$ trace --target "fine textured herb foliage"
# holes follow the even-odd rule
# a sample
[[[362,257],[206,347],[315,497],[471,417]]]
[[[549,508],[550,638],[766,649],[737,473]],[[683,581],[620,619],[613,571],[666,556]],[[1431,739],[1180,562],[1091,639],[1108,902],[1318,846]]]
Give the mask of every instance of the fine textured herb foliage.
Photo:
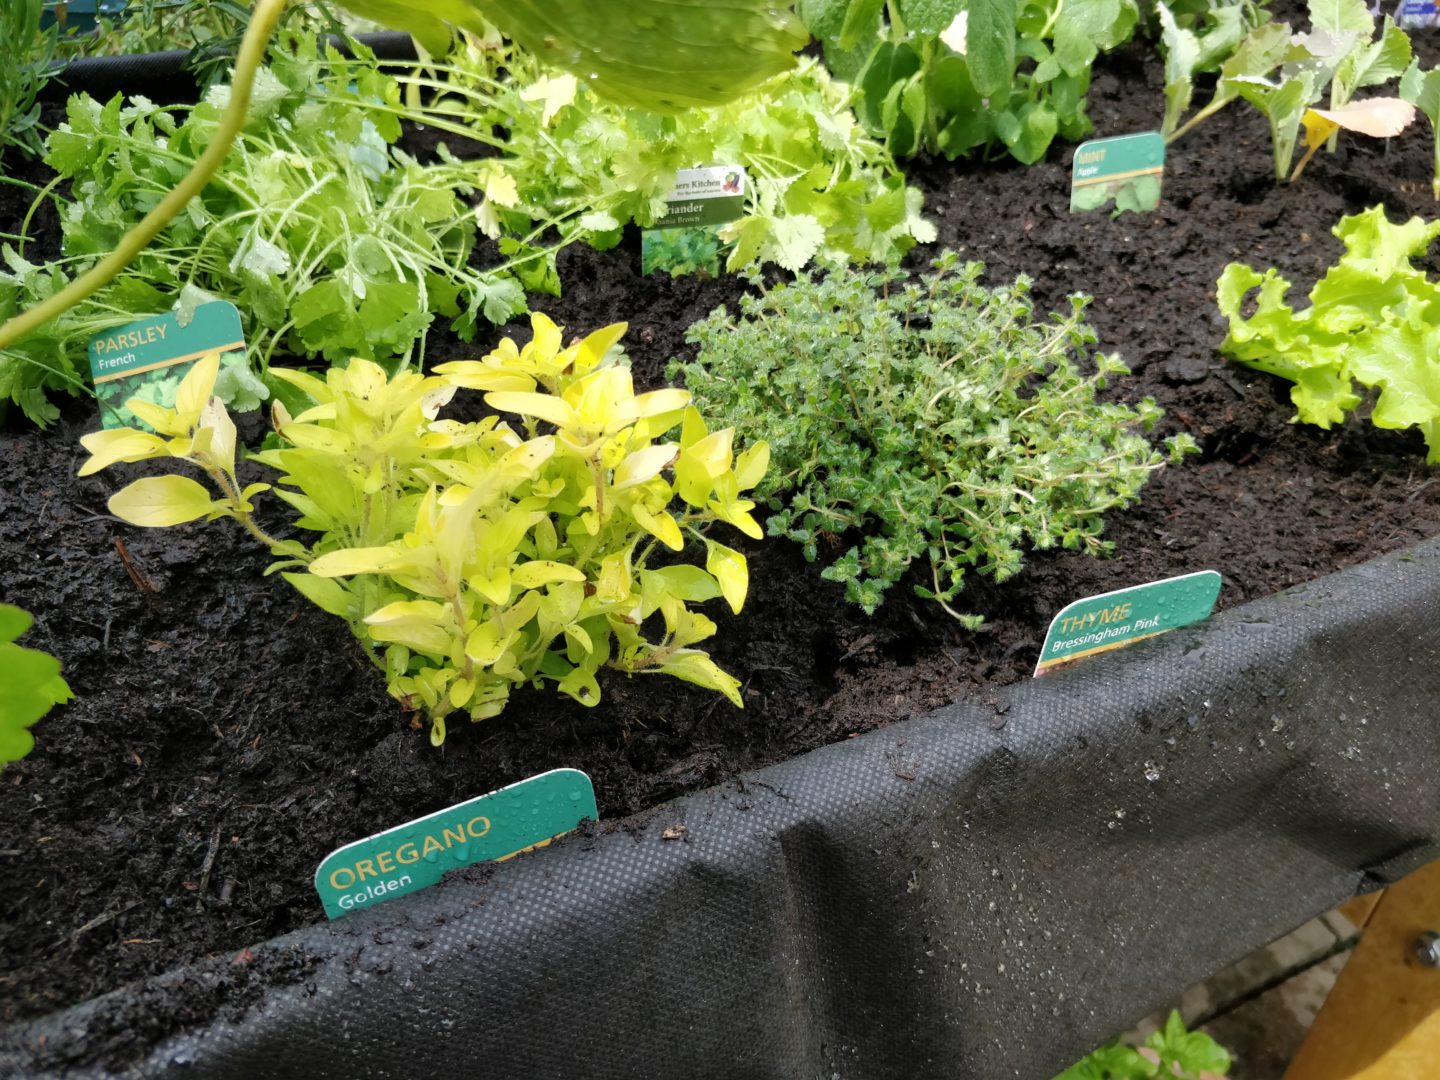
[[[478,272],[468,266],[477,231],[477,210],[459,196],[473,190],[490,191],[487,169],[449,160],[423,167],[390,144],[400,136],[401,85],[370,62],[322,55],[314,39],[304,37],[261,72],[247,127],[208,186],[117,279],[87,300],[0,354],[0,401],[8,397],[42,426],[57,414],[42,393],[48,389],[77,390],[89,376],[84,350],[90,337],[108,327],[207,299],[228,299],[240,308],[252,356],[267,362],[272,351],[337,360],[355,355],[384,360],[413,355],[436,314],[451,316],[456,332],[467,341],[482,318],[499,324],[527,309],[515,263]],[[46,161],[72,186],[69,198],[58,198],[64,259],[36,266],[10,247],[3,252],[9,272],[0,271],[0,316],[8,317],[52,295],[72,273],[96,263],[183,176],[210,141],[229,88],[221,86],[192,108],[158,108],[144,100],[99,102],[84,94],[71,97],[65,122],[47,141]]]
[[[794,271],[821,255],[851,261],[887,261],[936,236],[932,225],[920,216],[922,193],[906,186],[888,151],[860,128],[848,106],[848,91],[813,60],[806,60],[732,103],[668,116],[607,103],[571,75],[543,76],[532,57],[514,50],[475,50],[448,70],[456,115],[476,114],[484,132],[502,128],[506,134],[501,165],[516,195],[512,203],[496,206],[494,224],[509,237],[533,233],[538,221],[555,220],[562,237],[605,249],[617,243],[626,222],[648,226],[663,214],[678,170],[712,163],[745,166],[748,175],[745,216],[723,227],[719,237],[729,244],[728,270],[771,261]],[[513,75],[507,82],[494,78],[501,67]]]
[[[14,605],[0,603],[0,698],[0,765],[21,759],[33,749],[34,740],[28,729],[54,706],[72,700],[73,693],[61,675],[61,663],[47,653],[19,645],[15,642],[33,623],[31,616]]]
[[[1260,273],[1245,264],[1229,263],[1216,285],[1220,311],[1229,321],[1229,332],[1220,349],[1236,360],[1294,383],[1290,394],[1300,420],[1327,429],[1362,403],[1354,384],[1379,391],[1369,419],[1379,428],[1418,428],[1426,439],[1429,463],[1440,463],[1440,281],[1416,264],[1440,232],[1440,222],[1428,223],[1417,217],[1398,225],[1389,222],[1382,205],[1342,219],[1332,231],[1347,250],[1310,291],[1311,307],[1297,312],[1283,301],[1291,284],[1273,269]],[[1243,314],[1248,295],[1258,287],[1253,316]]]
[[[1203,1032],[1188,1032],[1178,1012],[1173,1009],[1163,1029],[1151,1034],[1140,1048],[1135,1048],[1117,1040],[1099,1048],[1060,1075],[1056,1080],[1223,1080],[1231,1065],[1231,1057],[1225,1049]]]
[[[37,95],[48,79],[57,48],[58,32],[54,25],[41,30],[40,21],[44,5],[43,0],[5,0],[0,5],[0,42],[4,42],[5,58],[0,64],[0,150],[10,147],[33,156],[40,153],[41,147]]]
[[[763,534],[743,493],[761,481],[770,457],[763,441],[736,455],[731,428],[710,433],[685,390],[667,388],[637,395],[615,349],[625,325],[612,325],[562,349],[560,328],[537,314],[533,340],[520,350],[509,338],[482,360],[448,363],[428,377],[409,370],[389,379],[377,364],[358,359],[321,377],[277,368],[274,373],[313,403],[294,416],[279,402],[271,410],[280,444],[253,457],[279,474],[273,493],[296,511],[307,541],[275,540],[254,521],[252,498],[272,487],[261,482],[242,488],[235,473],[236,430],[222,403],[211,395],[219,358],[197,361],[168,409],[133,398],[128,406],[159,434],[119,428],[86,435],[84,476],[121,462],[174,458],[201,470],[216,491],[182,474],[140,478],[108,500],[111,513],[138,526],[168,526],[203,518],[233,517],[273,552],[286,580],[323,610],[347,620],[403,705],[430,716],[432,742],[444,741],[447,716],[457,711],[478,720],[500,713],[513,686],[548,682],[588,707],[599,702],[598,669],[667,674],[720,692],[740,707],[739,683],[695,645],[716,633],[715,622],[689,605],[721,597],[737,613],[749,588],[745,556],[705,534],[719,520],[757,539]],[[519,431],[493,415],[472,424],[436,418],[458,388],[482,389],[491,408],[521,417]],[[705,568],[674,559],[689,538],[705,547]]]
[[[1047,322],[1034,320],[1025,277],[1006,289],[981,286],[982,266],[946,252],[923,279],[909,282],[900,271],[806,277],[742,299],[738,318],[721,308],[691,328],[687,339],[701,347],[696,361],[679,366],[702,411],[737,429],[737,438],[767,438],[772,448],[774,472],[756,491],[773,512],[767,528],[801,543],[812,561],[852,530],[864,536],[824,570],[823,577],[846,584],[847,596],[871,613],[912,564],[924,569],[916,593],[950,606],[971,567],[1003,581],[1021,569],[1022,548],[1060,545],[1094,554],[1109,549],[1100,538],[1105,511],[1130,504],[1163,458],[1134,428],[1149,428],[1162,413],[1149,398],[1132,407],[1095,400],[1111,375],[1127,373],[1119,357],[1089,352],[1097,337],[1081,315],[1087,299],[1074,296],[1070,313]],[[1174,457],[1194,444],[1183,435],[1171,443]]]
[[[856,83],[859,114],[871,130],[882,135],[896,157],[924,150],[953,158],[1000,146],[1025,164],[1040,160],[1055,137],[1077,141],[1093,129],[1084,107],[1095,57],[1128,41],[1140,17],[1135,0],[914,0],[885,4],[867,0],[804,0],[801,10],[835,70]]]

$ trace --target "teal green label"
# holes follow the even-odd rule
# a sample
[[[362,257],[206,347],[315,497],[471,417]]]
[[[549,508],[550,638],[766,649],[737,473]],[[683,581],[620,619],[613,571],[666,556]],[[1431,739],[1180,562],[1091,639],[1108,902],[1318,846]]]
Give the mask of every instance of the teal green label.
[[[1100,210],[1113,200],[1115,211],[1154,211],[1159,205],[1165,157],[1165,141],[1157,131],[1138,134],[1091,140],[1083,143],[1076,149],[1072,164],[1071,213]]]
[[[599,818],[592,785],[585,772],[558,768],[337,849],[322,861],[315,874],[315,886],[329,919],[434,885],[448,871],[481,862],[499,860],[544,844],[576,827],[582,820]]]
[[[720,240],[718,227],[744,215],[746,175],[743,167],[731,165],[678,170],[674,189],[667,198],[668,210],[651,227],[642,231],[642,273],[648,274],[661,269],[675,275],[691,273],[719,275],[721,254],[727,246]]]
[[[1099,652],[1111,650],[1209,617],[1222,585],[1219,573],[1207,570],[1089,597],[1066,606],[1051,622],[1035,672],[1037,676],[1060,664]]]
[[[220,352],[222,367],[246,366],[245,346],[239,312],[234,304],[224,301],[212,301],[195,307],[190,319],[182,323],[179,312],[171,312],[111,328],[95,336],[87,346],[91,370],[100,403],[103,427],[146,427],[123,403],[137,396],[169,408],[174,405],[175,391],[194,361],[211,352]]]

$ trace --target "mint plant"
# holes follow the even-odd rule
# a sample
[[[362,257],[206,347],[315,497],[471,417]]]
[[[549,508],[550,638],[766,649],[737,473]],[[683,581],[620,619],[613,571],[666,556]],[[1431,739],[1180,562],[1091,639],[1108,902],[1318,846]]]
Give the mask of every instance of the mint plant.
[[[1056,1080],[1196,1080],[1223,1080],[1231,1065],[1231,1055],[1205,1032],[1188,1032],[1177,1010],[1172,1010],[1164,1027],[1147,1038],[1143,1046],[1135,1048],[1117,1039],[1099,1048],[1061,1074]]]
[[[884,137],[891,152],[900,158],[923,150],[953,158],[1002,146],[1016,159],[1028,164],[1041,159],[1054,138],[1081,139],[1093,129],[1084,107],[1094,59],[1100,54],[1129,40],[1140,17],[1135,0],[992,0],[986,3],[858,0],[807,0],[800,9],[836,71],[856,84],[857,111],[870,130]]]
[[[1428,463],[1440,463],[1440,385],[1434,377],[1434,358],[1440,348],[1440,282],[1414,261],[1425,258],[1430,243],[1440,234],[1440,222],[1428,223],[1417,217],[1398,225],[1389,221],[1382,205],[1342,219],[1332,231],[1345,244],[1345,252],[1309,292],[1310,307],[1298,312],[1284,301],[1291,284],[1272,269],[1261,273],[1242,263],[1229,263],[1217,283],[1217,302],[1230,327],[1220,350],[1239,362],[1290,381],[1297,420],[1328,429],[1361,404],[1356,384],[1379,392],[1369,419],[1379,428],[1419,428],[1428,448]],[[1243,315],[1248,297],[1258,288],[1252,316]]]
[[[34,741],[29,729],[53,707],[72,700],[73,693],[61,675],[61,663],[49,654],[17,644],[16,640],[32,626],[34,620],[28,613],[12,605],[0,603],[0,671],[5,675],[0,681],[0,766],[23,758],[33,749]]]
[[[1059,546],[1097,554],[1111,547],[1101,537],[1104,513],[1129,504],[1164,459],[1134,428],[1150,429],[1162,412],[1149,398],[1134,406],[1096,400],[1110,378],[1128,371],[1117,356],[1089,352],[1097,337],[1082,315],[1088,298],[1073,296],[1070,312],[1049,322],[1034,319],[1027,277],[995,290],[980,284],[983,266],[946,251],[917,282],[896,270],[804,276],[742,298],[737,316],[722,308],[691,327],[686,339],[700,347],[694,362],[672,362],[671,373],[681,372],[701,409],[735,428],[739,439],[766,437],[772,449],[773,472],[756,490],[771,511],[768,532],[798,541],[812,562],[849,536],[854,542],[821,575],[845,584],[847,597],[872,613],[912,565],[921,571],[916,594],[935,600],[970,627],[981,621],[951,608],[970,568],[1003,580],[1020,571],[1023,549]],[[1172,460],[1195,447],[1187,435],[1170,440]]]
[[[427,376],[408,370],[390,378],[375,362],[357,359],[320,377],[286,368],[273,371],[310,403],[295,415],[278,401],[271,408],[279,445],[251,456],[277,474],[277,482],[241,485],[236,468],[236,427],[211,391],[219,366],[214,354],[194,364],[169,408],[133,398],[127,406],[155,432],[119,428],[85,435],[85,476],[122,462],[169,458],[199,471],[211,484],[175,473],[138,479],[108,500],[111,513],[137,526],[164,527],[201,519],[234,518],[277,557],[271,568],[322,609],[346,620],[405,708],[428,714],[436,746],[446,738],[446,718],[457,711],[477,720],[499,714],[515,685],[550,683],[588,707],[599,703],[601,666],[632,674],[664,673],[721,692],[740,708],[739,682],[695,646],[717,632],[714,621],[689,605],[719,598],[738,614],[749,589],[745,556],[707,534],[720,521],[758,539],[762,534],[745,493],[763,479],[770,455],[764,441],[736,454],[732,428],[710,432],[685,391],[671,387],[637,395],[614,349],[626,327],[617,323],[563,348],[560,327],[536,314],[533,339],[521,349],[508,338],[482,360],[450,363]],[[494,414],[471,424],[438,418],[438,412],[460,388],[483,390],[492,409],[521,417],[518,430]],[[307,540],[276,539],[255,520],[253,498],[268,491],[291,507]],[[689,540],[705,547],[705,569],[676,559]]]

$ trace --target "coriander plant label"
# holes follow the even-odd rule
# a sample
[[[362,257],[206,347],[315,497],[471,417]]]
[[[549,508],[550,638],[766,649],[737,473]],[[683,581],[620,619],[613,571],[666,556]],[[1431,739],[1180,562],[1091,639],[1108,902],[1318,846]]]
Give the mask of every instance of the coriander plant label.
[[[1221,577],[1216,571],[1206,570],[1085,598],[1067,606],[1051,621],[1035,671],[1036,677],[1061,664],[1096,653],[1108,651],[1209,617],[1221,587]]]
[[[360,908],[423,889],[439,881],[447,871],[485,861],[497,861],[538,846],[574,829],[582,820],[599,818],[592,783],[584,771],[558,768],[341,847],[324,859],[316,871],[314,883],[328,917],[333,919]]]
[[[716,275],[720,272],[720,255],[726,246],[718,236],[719,226],[742,217],[744,210],[746,176],[744,168],[737,164],[678,170],[674,188],[667,199],[668,209],[651,227],[642,231],[642,272],[647,275],[657,270],[666,270],[673,275],[700,272]]]
[[[1154,211],[1159,205],[1165,156],[1165,142],[1159,131],[1091,140],[1077,146],[1072,163],[1072,185],[1070,209],[1072,213],[1100,210],[1113,200],[1115,212]]]
[[[168,407],[173,406],[176,390],[194,361],[211,352],[221,352],[221,370],[237,366],[248,369],[239,310],[229,301],[214,301],[196,306],[190,319],[183,323],[175,311],[111,328],[92,338],[87,349],[104,428],[132,427],[150,429],[123,404],[135,396]]]

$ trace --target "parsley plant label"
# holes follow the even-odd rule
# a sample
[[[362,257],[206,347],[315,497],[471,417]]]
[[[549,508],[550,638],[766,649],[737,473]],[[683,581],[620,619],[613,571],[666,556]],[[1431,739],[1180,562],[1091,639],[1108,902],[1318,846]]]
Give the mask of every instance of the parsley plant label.
[[[198,305],[186,321],[177,310],[115,327],[92,338],[87,349],[104,428],[137,427],[150,430],[124,403],[138,397],[165,407],[174,406],[176,388],[196,360],[212,351],[221,353],[221,370],[243,368],[245,380],[250,378],[239,311],[233,303],[217,300]]]
[[[1165,142],[1159,131],[1085,141],[1077,147],[1072,163],[1072,185],[1070,209],[1072,213],[1100,210],[1113,200],[1115,212],[1139,212],[1155,210],[1159,204],[1165,156]]]
[[[328,917],[334,919],[362,907],[417,891],[438,882],[448,871],[481,862],[503,860],[530,848],[542,846],[577,827],[582,820],[599,818],[592,783],[583,771],[558,768],[338,848],[323,860],[315,873],[315,886]]]
[[[718,238],[719,227],[744,215],[746,176],[744,168],[737,164],[678,170],[674,187],[667,199],[667,211],[649,228],[642,231],[642,272],[647,275],[662,269],[674,275],[702,272],[713,276],[719,274],[721,253],[726,245]]]
[[[1206,570],[1088,597],[1068,605],[1051,621],[1034,674],[1040,675],[1061,664],[1104,651],[1109,651],[1209,617],[1221,587],[1221,577],[1216,571]]]

